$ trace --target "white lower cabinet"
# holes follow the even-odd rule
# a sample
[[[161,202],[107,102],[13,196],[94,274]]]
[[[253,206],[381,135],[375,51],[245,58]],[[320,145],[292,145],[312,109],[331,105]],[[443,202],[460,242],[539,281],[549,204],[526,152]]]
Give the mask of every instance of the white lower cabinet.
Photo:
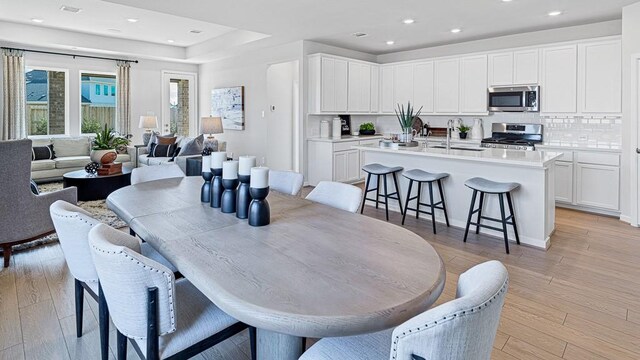
[[[576,177],[577,183],[576,200],[576,204],[589,207],[593,207],[617,211],[619,210],[619,167],[615,166],[578,163],[576,167]]]
[[[359,180],[360,166],[359,167],[360,157],[359,150],[348,150],[346,151],[334,152],[333,157],[333,181],[342,182],[351,182]]]
[[[574,167],[572,162],[562,161],[556,161],[555,166],[555,195],[556,201],[568,203],[573,203],[573,188],[574,190],[573,182],[573,171]]]
[[[335,142],[324,140],[308,140],[308,159],[307,180],[310,185],[315,186],[321,181],[332,181],[350,183],[357,182],[363,180],[365,174],[361,171],[364,161],[363,153],[356,149],[352,149],[352,146],[377,144],[382,137],[377,137],[373,139]]]

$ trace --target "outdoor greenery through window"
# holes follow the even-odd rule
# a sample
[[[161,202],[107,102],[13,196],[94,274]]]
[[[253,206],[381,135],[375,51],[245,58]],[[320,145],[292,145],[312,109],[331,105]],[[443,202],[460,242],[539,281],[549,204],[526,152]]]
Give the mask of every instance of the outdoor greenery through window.
[[[112,75],[85,73],[81,73],[81,116],[82,120],[81,127],[81,132],[85,134],[96,133],[103,129],[105,124],[111,129],[115,129],[116,125],[116,76]]]
[[[25,74],[26,84],[26,111],[27,131],[29,136],[36,135],[52,135],[65,134],[66,112],[66,73],[63,71],[55,71],[40,69],[35,69],[27,68]]]

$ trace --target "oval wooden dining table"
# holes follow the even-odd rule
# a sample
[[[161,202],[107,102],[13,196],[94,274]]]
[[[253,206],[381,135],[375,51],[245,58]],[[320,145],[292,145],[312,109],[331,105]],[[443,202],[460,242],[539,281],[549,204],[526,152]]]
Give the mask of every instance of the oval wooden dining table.
[[[271,209],[271,224],[263,227],[251,227],[247,222],[200,202],[200,190],[203,180],[199,176],[154,181],[130,186],[114,191],[107,199],[107,206],[130,225],[131,229],[173,263],[186,278],[221,309],[237,319],[258,328],[258,360],[297,360],[304,350],[303,338],[344,336],[375,332],[393,327],[426,310],[436,301],[443,289],[445,281],[444,265],[436,250],[418,235],[396,225],[273,191],[267,196]]]

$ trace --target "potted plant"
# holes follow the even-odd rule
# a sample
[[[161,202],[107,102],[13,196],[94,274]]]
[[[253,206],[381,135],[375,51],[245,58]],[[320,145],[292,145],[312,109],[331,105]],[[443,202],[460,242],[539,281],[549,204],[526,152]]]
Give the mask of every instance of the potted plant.
[[[460,137],[460,139],[466,139],[468,133],[470,129],[471,131],[471,127],[462,124],[456,129],[458,129]]]
[[[364,123],[360,125],[359,130],[359,134],[362,135],[375,135],[375,127],[373,123],[369,122],[368,123]]]
[[[130,141],[127,137],[118,135],[113,129],[109,129],[106,123],[102,131],[96,133],[96,137],[93,141],[90,157],[92,161],[103,165],[113,163],[117,156],[116,147],[128,145]]]
[[[403,133],[402,133],[399,141],[407,143],[413,141],[413,124],[414,118],[420,115],[422,107],[414,114],[414,109],[409,101],[406,110],[398,103],[395,112]]]

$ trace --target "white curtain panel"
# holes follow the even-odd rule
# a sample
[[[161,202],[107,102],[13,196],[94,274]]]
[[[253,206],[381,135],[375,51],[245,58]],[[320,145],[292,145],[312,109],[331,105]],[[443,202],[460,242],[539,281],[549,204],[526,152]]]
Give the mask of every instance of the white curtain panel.
[[[10,49],[3,49],[2,57],[3,61],[3,108],[2,125],[0,128],[0,139],[5,140],[27,138],[26,122],[25,74],[24,57],[23,51]]]
[[[131,116],[130,93],[130,63],[125,61],[118,61],[117,64],[118,97],[117,110],[117,131],[122,135],[130,134],[131,130]]]

